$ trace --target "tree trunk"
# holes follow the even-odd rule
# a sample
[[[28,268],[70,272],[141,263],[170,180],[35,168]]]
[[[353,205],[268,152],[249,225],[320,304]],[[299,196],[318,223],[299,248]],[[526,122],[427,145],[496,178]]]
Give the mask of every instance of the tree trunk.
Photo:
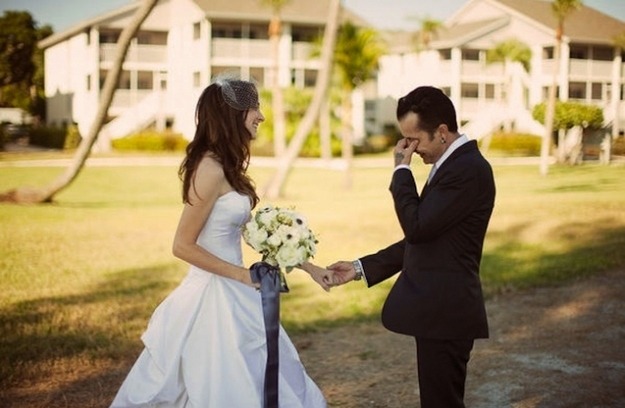
[[[19,203],[36,203],[51,202],[54,196],[67,187],[75,180],[82,169],[87,159],[103,125],[116,90],[122,67],[127,52],[133,38],[136,34],[144,21],[158,2],[158,0],[143,0],[130,22],[123,30],[118,41],[113,65],[106,77],[100,98],[99,107],[90,130],[81,142],[73,158],[72,162],[65,172],[49,185],[40,189],[26,188],[22,187],[0,194],[0,201],[7,201]]]
[[[320,108],[327,92],[329,83],[332,65],[332,60],[336,38],[339,19],[340,4],[340,0],[332,0],[330,4],[327,22],[324,33],[323,45],[321,55],[321,65],[316,83],[312,100],[289,145],[283,157],[279,158],[276,171],[261,193],[262,196],[268,199],[274,199],[281,196],[284,185],[293,163],[312,128],[319,114]]]
[[[269,33],[272,49],[272,101],[273,121],[274,157],[280,157],[284,154],[286,143],[286,124],[282,89],[280,83],[280,52],[281,22],[280,17],[278,12],[274,12],[269,28]]]
[[[554,51],[554,61],[553,78],[552,83],[549,89],[548,101],[545,114],[545,133],[541,142],[540,173],[542,175],[547,175],[549,166],[549,162],[553,133],[553,125],[555,114],[556,99],[557,97],[556,92],[560,66],[561,62],[561,38],[562,28],[558,27],[556,35],[556,43]]]
[[[327,92],[324,99],[322,104],[319,118],[320,136],[320,155],[323,160],[328,161],[332,160],[331,133],[331,120],[330,103],[329,98]]]
[[[350,189],[352,185],[353,143],[353,131],[351,123],[352,117],[352,108],[351,97],[352,89],[346,86],[343,90],[342,103],[342,111],[341,115],[342,121],[341,131],[342,135],[342,157],[344,162],[345,170],[344,186],[346,189]]]

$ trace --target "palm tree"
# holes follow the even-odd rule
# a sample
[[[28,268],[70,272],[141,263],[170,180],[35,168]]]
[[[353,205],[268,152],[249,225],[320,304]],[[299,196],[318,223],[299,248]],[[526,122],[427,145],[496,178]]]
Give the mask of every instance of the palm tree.
[[[270,7],[272,11],[272,15],[268,29],[268,34],[270,39],[272,52],[272,74],[271,76],[273,123],[274,156],[279,157],[284,153],[286,142],[286,122],[284,108],[284,99],[280,82],[280,54],[279,49],[280,39],[282,31],[281,9],[292,0],[259,0],[264,4]]]
[[[530,69],[531,55],[531,50],[527,44],[515,38],[512,38],[496,43],[493,48],[489,49],[486,56],[486,62],[489,63],[503,62],[504,66],[505,86],[506,88],[504,102],[508,109],[512,109],[510,96],[514,86],[512,82],[511,63],[516,62],[520,63],[527,73]],[[511,127],[510,123],[511,119],[508,114],[505,124],[506,131]],[[485,143],[487,146],[489,139],[488,137]]]
[[[417,35],[417,40],[416,38],[417,45],[417,51],[428,50],[433,39],[437,37],[439,31],[443,24],[440,20],[433,19],[429,17],[419,18],[420,24],[420,29]]]
[[[306,138],[310,132],[319,114],[320,109],[328,89],[332,63],[332,59],[335,45],[340,14],[340,8],[341,4],[340,0],[331,0],[329,6],[328,17],[324,33],[322,50],[321,55],[321,64],[312,100],[289,145],[285,153],[280,159],[276,171],[261,193],[266,199],[274,199],[280,196],[288,174]]]
[[[564,32],[564,24],[566,19],[571,13],[580,8],[583,4],[582,0],[553,0],[552,6],[552,10],[557,20],[556,33],[555,37],[556,41],[554,52],[554,67],[552,84],[549,89],[548,101],[545,119],[545,133],[542,140],[541,147],[540,172],[543,176],[548,173],[548,162],[552,139],[554,115],[555,117],[556,94],[558,77],[561,55],[561,45]]]
[[[528,73],[530,69],[531,55],[531,50],[527,44],[515,38],[512,38],[496,43],[493,48],[488,49],[486,59],[488,63],[497,62],[519,62]]]
[[[351,170],[353,151],[353,134],[351,126],[352,111],[351,96],[353,91],[368,80],[374,78],[377,72],[380,58],[384,52],[384,48],[375,29],[358,27],[347,21],[339,30],[335,52],[335,63],[342,91],[341,100],[342,155],[346,166],[346,187],[351,187]]]
[[[0,201],[8,201],[20,203],[36,203],[51,202],[54,196],[67,187],[77,178],[91,152],[93,146],[103,125],[116,90],[124,60],[131,42],[144,21],[158,2],[158,0],[143,0],[137,9],[130,22],[123,30],[117,44],[115,56],[112,67],[106,76],[101,95],[98,109],[94,120],[89,131],[79,146],[70,165],[62,175],[52,181],[50,185],[40,189],[36,189],[23,187],[0,194]]]

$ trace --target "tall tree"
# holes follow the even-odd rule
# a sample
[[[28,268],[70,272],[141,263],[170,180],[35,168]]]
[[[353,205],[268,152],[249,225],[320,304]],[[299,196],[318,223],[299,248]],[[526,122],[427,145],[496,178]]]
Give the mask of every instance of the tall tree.
[[[549,89],[548,101],[545,122],[545,133],[542,140],[541,146],[540,173],[547,176],[549,164],[549,157],[552,143],[553,125],[555,112],[557,85],[561,62],[561,53],[562,39],[564,35],[564,25],[567,18],[570,14],[582,7],[583,3],[582,0],[553,0],[552,5],[552,9],[557,22],[555,36],[553,79]]]
[[[379,60],[385,51],[383,44],[376,31],[370,28],[358,27],[350,22],[347,22],[340,27],[335,50],[335,64],[342,90],[341,101],[342,154],[346,167],[345,187],[350,187],[352,180],[351,172],[353,153],[352,105],[351,98],[354,90],[366,81],[375,77],[379,66]]]
[[[527,44],[515,38],[511,38],[497,43],[492,48],[487,51],[487,62],[491,63],[494,62],[519,62],[528,73],[530,69],[531,55],[531,50]]]
[[[43,70],[41,58],[42,51],[37,47],[37,42],[53,33],[51,27],[47,25],[39,27],[28,11],[7,11],[0,18],[0,106],[17,107],[29,112],[35,116],[44,116],[40,101],[43,84]]]
[[[312,100],[304,116],[298,126],[295,134],[283,156],[279,158],[278,165],[274,174],[261,193],[266,199],[274,199],[281,196],[285,182],[295,160],[306,138],[310,132],[319,114],[321,106],[327,92],[330,78],[333,56],[340,16],[341,0],[331,0],[328,12],[328,17],[324,32],[322,52],[321,53],[321,64],[318,75]]]
[[[107,116],[119,79],[123,63],[132,40],[139,30],[144,21],[158,2],[158,0],[142,0],[131,20],[123,30],[117,44],[113,65],[107,75],[101,92],[98,110],[90,130],[82,141],[76,152],[70,165],[65,172],[47,186],[38,189],[22,187],[0,194],[0,201],[8,201],[22,203],[36,203],[51,202],[54,196],[67,187],[73,182],[82,170]]]
[[[272,72],[271,76],[273,125],[274,156],[279,157],[283,154],[286,147],[286,122],[284,108],[284,98],[282,88],[280,84],[280,41],[282,33],[282,24],[281,9],[292,0],[261,0],[262,3],[270,7],[272,11],[272,16],[269,24],[268,33],[270,39],[272,52]]]
[[[511,63],[516,62],[520,63],[527,73],[530,69],[531,55],[531,50],[527,44],[515,38],[510,38],[497,43],[492,48],[487,51],[486,59],[487,63],[503,62],[504,66],[505,88],[505,95],[504,102],[508,110],[512,110],[511,102],[511,95],[515,86],[512,80],[513,78]],[[508,132],[511,127],[511,118],[508,114],[504,127]],[[486,147],[490,140],[490,134],[485,141]]]
[[[417,34],[416,43],[417,51],[429,50],[431,42],[437,37],[439,31],[444,24],[439,20],[428,17],[424,17],[419,19],[420,25],[420,29]]]

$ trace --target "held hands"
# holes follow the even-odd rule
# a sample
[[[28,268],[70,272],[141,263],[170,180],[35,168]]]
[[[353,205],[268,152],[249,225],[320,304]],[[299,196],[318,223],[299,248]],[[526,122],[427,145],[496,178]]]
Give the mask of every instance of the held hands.
[[[351,281],[356,277],[356,272],[351,262],[347,261],[339,261],[326,268],[321,267],[308,262],[301,265],[301,268],[310,274],[314,281],[318,283],[323,289],[329,292],[332,287],[342,285]]]
[[[399,165],[410,165],[412,156],[416,149],[418,145],[418,141],[402,138],[397,143],[394,149],[394,158],[395,168]]]

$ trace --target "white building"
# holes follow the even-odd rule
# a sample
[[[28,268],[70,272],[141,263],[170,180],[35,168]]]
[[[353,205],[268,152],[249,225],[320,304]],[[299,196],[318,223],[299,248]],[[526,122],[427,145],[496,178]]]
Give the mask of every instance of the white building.
[[[355,138],[380,131],[384,125],[395,126],[394,109],[396,99],[418,85],[434,85],[445,90],[457,106],[462,129],[471,137],[478,138],[510,122],[519,130],[542,135],[543,127],[531,118],[531,107],[545,99],[553,77],[556,20],[551,10],[551,0],[469,0],[441,28],[428,49],[417,54],[413,40],[414,33],[386,33],[391,47],[388,54],[382,58],[378,79],[354,93]],[[199,94],[212,77],[224,71],[239,70],[243,77],[251,76],[268,87],[272,64],[270,40],[267,33],[272,11],[257,0],[161,0],[144,23],[127,54],[120,83],[109,112],[110,120],[99,136],[100,150],[108,149],[110,140],[154,124],[161,128],[167,126],[191,139],[194,132],[194,108]],[[45,51],[45,83],[48,123],[60,125],[76,122],[82,135],[87,132],[94,118],[103,81],[112,64],[116,40],[138,6],[134,3],[87,21],[43,40],[40,45]],[[608,125],[617,117],[620,129],[625,128],[624,69],[622,54],[614,47],[613,38],[625,31],[625,23],[587,7],[567,17],[558,82],[561,100],[576,100],[601,106]],[[320,62],[310,56],[313,39],[321,34],[327,18],[329,0],[293,0],[281,12],[284,28],[280,43],[281,70],[279,74],[282,85],[313,86]],[[530,46],[533,53],[530,72],[525,72],[519,64],[486,63],[486,52],[499,42],[515,37]],[[344,8],[342,17],[361,25],[366,23]]]
[[[194,108],[200,93],[215,75],[225,71],[237,71],[245,78],[253,77],[262,86],[268,86],[273,62],[268,30],[272,9],[262,6],[259,0],[161,0],[145,21],[127,53],[120,82],[109,112],[110,120],[100,133],[98,149],[107,150],[111,138],[121,137],[150,125],[167,126],[191,139],[194,133]],[[53,126],[76,122],[82,135],[89,130],[96,113],[101,89],[107,72],[112,66],[116,44],[121,32],[139,6],[137,1],[126,6],[90,20],[84,21],[69,30],[52,35],[39,44],[45,51],[45,88],[47,100],[47,122]],[[294,0],[281,10],[283,30],[279,45],[281,85],[314,86],[320,64],[319,60],[311,57],[312,43],[323,31],[328,14],[329,0]],[[341,17],[363,23],[359,18],[344,10]]]
[[[379,97],[397,98],[419,85],[432,85],[442,88],[451,97],[459,111],[459,119],[468,136],[478,138],[508,123],[513,123],[517,130],[540,135],[544,133],[543,127],[531,118],[532,107],[547,99],[548,86],[553,82],[556,19],[551,8],[551,1],[537,0],[469,0],[440,29],[428,49],[417,54],[412,37],[403,33],[395,33],[394,48],[382,61],[378,82]],[[622,52],[614,46],[614,37],[625,32],[625,22],[585,6],[570,15],[565,21],[561,64],[557,78],[560,99],[597,105],[603,108],[607,125],[617,116],[619,129],[625,128],[625,107],[623,89],[625,79]],[[532,52],[531,67],[528,73],[519,64],[487,63],[486,53],[498,43],[515,37],[529,46]]]

